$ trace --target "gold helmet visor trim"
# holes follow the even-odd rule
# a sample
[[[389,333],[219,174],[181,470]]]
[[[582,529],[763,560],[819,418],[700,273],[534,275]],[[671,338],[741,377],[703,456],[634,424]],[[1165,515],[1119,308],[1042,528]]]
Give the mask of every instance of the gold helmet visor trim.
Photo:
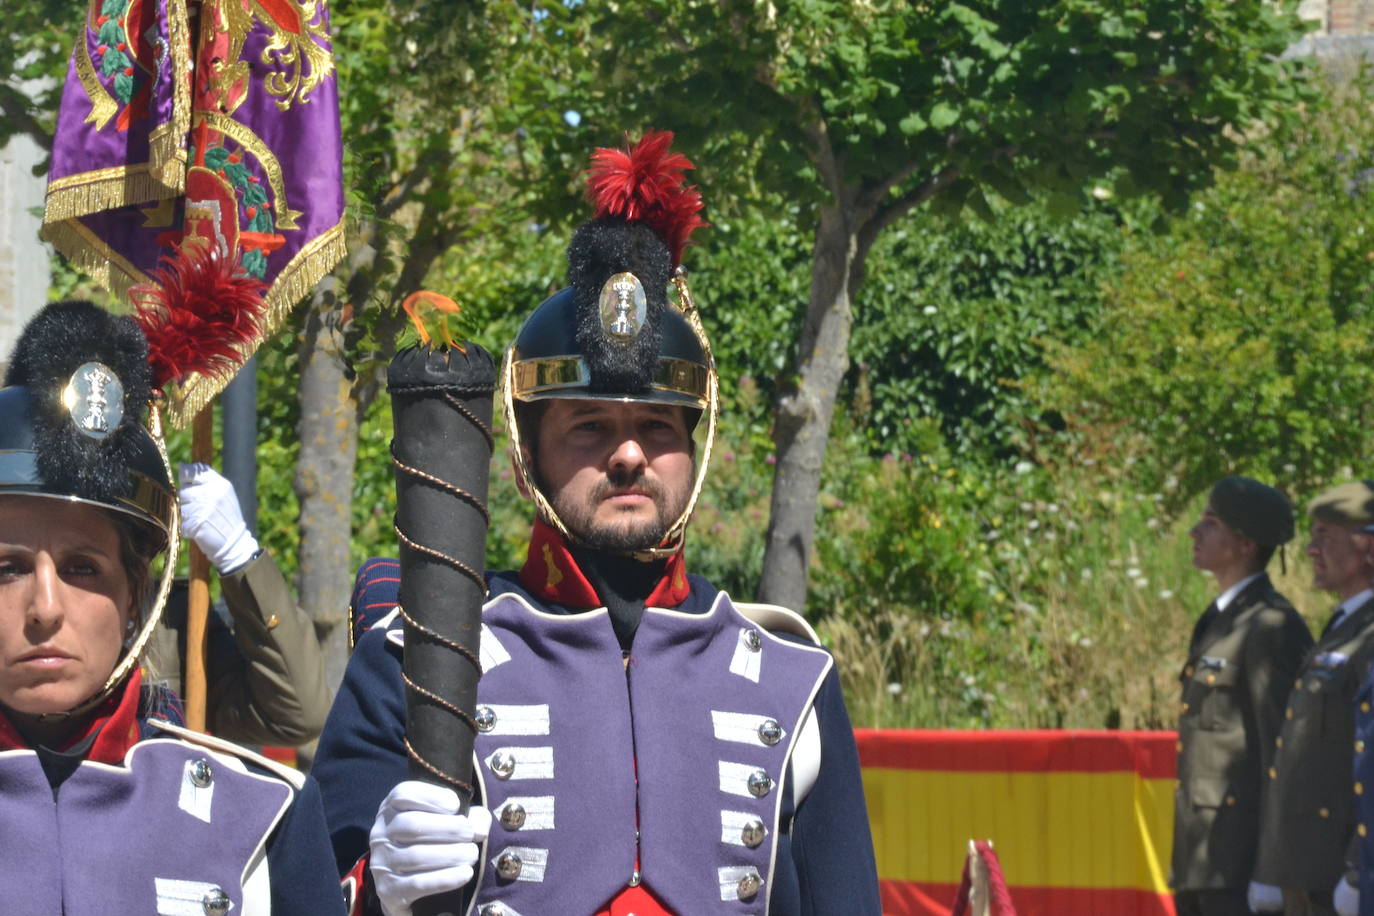
[[[517,400],[527,401],[560,396],[569,388],[586,388],[590,381],[590,371],[584,359],[577,355],[515,361],[512,367],[513,394]],[[683,396],[692,400],[699,409],[706,406],[709,394],[709,367],[681,359],[661,358],[649,389]]]

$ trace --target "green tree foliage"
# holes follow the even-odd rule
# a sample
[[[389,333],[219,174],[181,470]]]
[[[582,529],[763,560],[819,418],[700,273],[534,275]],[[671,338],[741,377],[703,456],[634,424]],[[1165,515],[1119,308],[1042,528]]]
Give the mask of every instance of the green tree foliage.
[[[700,179],[715,195],[776,196],[796,203],[794,230],[814,236],[808,303],[798,302],[794,374],[776,402],[777,466],[761,595],[780,604],[803,604],[824,453],[836,398],[848,365],[853,303],[863,287],[869,252],[882,233],[919,206],[932,213],[992,215],[991,198],[1018,204],[1043,191],[1056,213],[1080,208],[1087,182],[1109,178],[1118,197],[1155,193],[1174,206],[1211,181],[1213,165],[1231,162],[1241,132],[1262,117],[1292,109],[1303,94],[1278,56],[1301,31],[1291,6],[1252,0],[1189,0],[1033,2],[1003,0],[939,5],[831,0],[647,0],[636,4],[593,0],[576,4],[545,4],[531,22],[532,40],[550,50],[531,73],[514,77],[516,115],[528,119],[545,158],[563,158],[565,174],[581,166],[587,147],[617,141],[622,130],[671,125],[703,164]],[[582,116],[574,131],[554,118],[570,108]]]
[[[4,6],[6,37],[0,44],[0,129],[0,148],[4,147],[15,134],[27,134],[43,149],[50,147],[67,56],[71,53],[73,37],[83,7],[68,0],[10,0]]]
[[[1184,501],[1227,473],[1251,473],[1302,494],[1367,462],[1371,444],[1369,392],[1374,379],[1374,173],[1374,84],[1363,78],[1306,109],[1300,122],[1283,126],[1248,150],[1240,172],[1219,176],[1216,188],[1198,198],[1165,235],[1132,234],[1123,252],[1124,274],[1105,289],[1105,308],[1083,345],[1057,340],[1048,349],[1055,373],[1036,389],[1041,406],[1061,411],[1087,454],[1134,465],[1136,479],[1152,489],[1176,479],[1171,501]]]
[[[881,452],[922,453],[929,433],[927,420],[936,423],[946,446],[963,460],[1005,462],[1026,445],[1026,430],[1042,413],[1018,383],[1043,372],[1043,340],[1081,341],[1101,307],[1101,287],[1116,273],[1124,216],[1117,208],[1101,203],[1066,218],[1051,214],[1042,197],[1028,207],[999,209],[991,221],[968,220],[938,232],[924,232],[917,222],[898,224],[874,247],[866,283],[857,296],[851,367],[844,391],[872,449]],[[1154,208],[1138,207],[1133,220],[1152,214]]]

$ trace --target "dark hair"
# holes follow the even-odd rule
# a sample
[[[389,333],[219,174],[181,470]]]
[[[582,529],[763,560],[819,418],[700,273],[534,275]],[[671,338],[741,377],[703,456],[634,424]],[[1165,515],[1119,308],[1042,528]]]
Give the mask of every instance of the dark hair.
[[[150,525],[119,512],[107,511],[106,515],[113,522],[119,543],[120,561],[129,584],[132,619],[141,623],[151,584],[151,563],[162,550],[163,536]]]
[[[1275,545],[1265,545],[1257,543],[1257,550],[1254,567],[1254,571],[1258,572],[1265,570],[1277,549]]]

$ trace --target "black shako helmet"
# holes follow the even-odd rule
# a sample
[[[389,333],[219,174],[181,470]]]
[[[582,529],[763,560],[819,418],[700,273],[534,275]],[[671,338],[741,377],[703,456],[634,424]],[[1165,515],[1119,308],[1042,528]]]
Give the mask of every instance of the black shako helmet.
[[[152,395],[147,339],[140,328],[130,317],[116,316],[86,301],[69,301],[47,305],[28,323],[16,344],[0,395],[0,495],[18,495],[87,503],[131,520],[142,529],[158,552],[167,552],[160,589],[152,606],[142,616],[141,627],[100,692],[77,707],[57,716],[81,713],[102,701],[132,670],[157,623],[174,572],[177,537],[177,502],[155,414],[151,430],[144,425]]]
[[[691,232],[704,224],[699,215],[701,200],[695,188],[684,184],[683,171],[694,167],[686,157],[669,151],[673,134],[650,131],[632,150],[597,149],[589,176],[589,195],[595,207],[595,218],[577,228],[568,249],[570,286],[549,297],[528,317],[506,355],[504,370],[505,407],[513,464],[543,518],[571,543],[578,543],[542,492],[521,448],[522,437],[534,438],[534,430],[522,429],[515,403],[561,398],[661,403],[687,408],[692,428],[705,410],[707,425],[693,490],[682,515],[672,524],[660,546],[637,554],[646,558],[669,555],[679,550],[708,467],[718,411],[718,386],[713,356],[679,261]],[[676,302],[669,300],[669,285],[676,290]]]

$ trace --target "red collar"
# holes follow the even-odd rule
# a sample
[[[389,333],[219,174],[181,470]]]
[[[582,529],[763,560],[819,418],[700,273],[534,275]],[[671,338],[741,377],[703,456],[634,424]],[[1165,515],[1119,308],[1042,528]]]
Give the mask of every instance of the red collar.
[[[555,530],[541,520],[535,520],[526,561],[520,573],[521,584],[533,595],[550,602],[576,609],[589,609],[601,607],[605,604],[578,566],[565,541]],[[667,558],[663,576],[644,602],[647,606],[671,608],[680,605],[690,595],[690,586],[686,574],[683,554],[681,550]]]
[[[137,715],[141,690],[141,672],[136,669],[120,688],[100,704],[84,730],[72,737],[60,750],[75,747],[95,734],[95,739],[85,757],[91,761],[114,765],[122,763],[128,751],[139,740],[140,730]],[[0,750],[30,749],[28,742],[23,738],[8,717],[0,712]]]

